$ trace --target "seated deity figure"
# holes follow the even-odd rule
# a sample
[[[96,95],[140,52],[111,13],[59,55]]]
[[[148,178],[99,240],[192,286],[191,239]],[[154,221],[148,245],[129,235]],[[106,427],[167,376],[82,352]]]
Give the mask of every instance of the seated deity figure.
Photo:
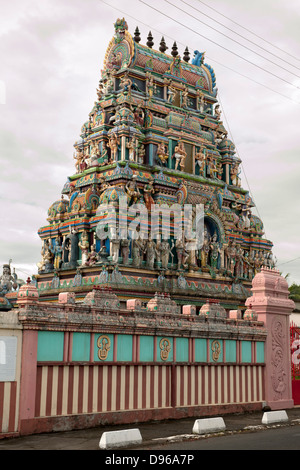
[[[37,263],[37,265],[39,272],[45,271],[53,268],[53,262],[54,256],[50,248],[50,244],[49,240],[45,240],[44,243],[43,247],[41,251],[42,258],[41,262]]]
[[[124,77],[121,78],[120,87],[123,91],[123,93],[126,92],[129,94],[131,93],[132,86],[132,82],[128,75],[128,73],[127,72],[124,76]]]
[[[17,289],[18,285],[16,281],[18,279],[17,278],[16,274],[12,275],[11,273],[11,269],[10,264],[4,264],[3,267],[3,273],[1,277],[0,275],[0,295],[5,295],[5,294],[10,292],[14,289]]]
[[[213,179],[216,179],[216,176],[217,170],[215,162],[213,158],[209,158],[207,162],[207,176]]]
[[[87,160],[88,168],[93,167],[98,165],[98,159],[101,155],[98,144],[97,142],[93,142],[91,148],[91,152],[89,157]]]
[[[91,247],[91,252],[88,254],[87,259],[85,263],[85,266],[92,266],[96,264],[98,260],[98,255],[96,251],[96,246],[94,243]]]

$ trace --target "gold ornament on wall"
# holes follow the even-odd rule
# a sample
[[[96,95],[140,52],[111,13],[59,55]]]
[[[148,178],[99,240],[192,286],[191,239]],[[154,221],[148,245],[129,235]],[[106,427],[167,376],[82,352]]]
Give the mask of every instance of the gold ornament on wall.
[[[214,362],[217,362],[219,359],[221,352],[221,343],[219,341],[215,340],[212,344],[211,346],[212,352],[212,358]]]
[[[111,345],[111,341],[109,337],[105,335],[101,336],[100,336],[97,341],[98,351],[98,358],[103,361],[107,359],[109,350],[110,350]]]
[[[161,359],[164,361],[168,360],[171,349],[171,344],[169,340],[165,338],[164,338],[160,341],[159,346],[161,351],[160,354]]]

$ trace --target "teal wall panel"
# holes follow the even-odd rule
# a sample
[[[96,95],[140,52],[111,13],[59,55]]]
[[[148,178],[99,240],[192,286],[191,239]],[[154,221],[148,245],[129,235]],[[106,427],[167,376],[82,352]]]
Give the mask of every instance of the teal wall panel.
[[[99,362],[113,362],[114,346],[114,335],[112,334],[97,334],[96,336],[95,334],[94,349],[94,361]]]
[[[73,333],[72,348],[72,361],[82,361],[86,362],[90,361],[90,343],[91,337],[90,333]]]
[[[120,362],[128,361],[132,361],[132,336],[130,335],[118,335],[117,340],[117,361]]]
[[[50,361],[61,362],[63,361],[64,345],[64,332],[57,332],[39,331],[38,336],[37,361]]]
[[[237,351],[236,347],[237,345],[236,341],[232,340],[226,340],[225,345],[225,362],[234,362],[234,364],[237,360]]]
[[[205,339],[195,339],[195,361],[198,362],[207,362],[207,340]]]
[[[142,362],[153,362],[154,358],[154,337],[150,336],[140,336],[140,348],[139,360]]]
[[[246,363],[251,363],[252,361],[252,354],[251,345],[252,345],[251,341],[242,341],[241,344],[241,362]]]
[[[187,338],[176,338],[176,361],[181,362],[188,362],[189,360],[189,339]]]
[[[265,352],[264,354],[265,347],[265,343],[263,342],[257,342],[256,345],[256,362],[259,363],[264,363],[265,361]]]

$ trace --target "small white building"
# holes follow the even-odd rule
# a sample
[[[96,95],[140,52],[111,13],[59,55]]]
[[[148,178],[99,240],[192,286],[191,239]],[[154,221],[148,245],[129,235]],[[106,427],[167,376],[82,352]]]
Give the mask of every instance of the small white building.
[[[300,302],[295,302],[295,309],[292,313],[290,317],[290,322],[295,324],[300,327]]]

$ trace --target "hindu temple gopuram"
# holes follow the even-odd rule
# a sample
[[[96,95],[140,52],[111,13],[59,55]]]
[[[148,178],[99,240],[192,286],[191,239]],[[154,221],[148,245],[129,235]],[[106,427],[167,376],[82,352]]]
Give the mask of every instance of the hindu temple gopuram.
[[[128,299],[138,299],[145,306],[156,292],[167,293],[179,306],[187,303],[194,306],[197,312],[208,299],[218,300],[225,309],[239,309],[249,295],[252,279],[262,266],[274,267],[272,257],[272,243],[264,238],[264,229],[261,220],[252,213],[254,205],[248,191],[241,187],[241,164],[222,120],[214,71],[205,61],[204,53],[195,51],[192,59],[188,47],[181,58],[175,42],[169,54],[163,37],[156,50],[151,32],[147,38],[146,45],[142,45],[138,27],[133,36],[129,33],[127,22],[123,19],[115,23],[115,33],[107,48],[95,102],[74,146],[74,174],[69,176],[60,196],[49,208],[48,224],[39,229],[39,235],[42,241],[42,257],[35,280],[42,301],[56,301],[60,292],[75,291],[77,301],[81,300],[96,286],[113,289],[123,306]],[[150,210],[152,205],[204,205],[204,244],[199,250],[187,250],[188,239],[175,240],[176,221],[172,220],[169,240],[150,237],[151,220],[141,228],[141,235],[138,239],[120,238],[116,232],[105,240],[97,238],[97,228],[104,215],[99,210],[104,205],[113,207],[118,213],[121,198],[126,200],[129,208],[140,202]],[[129,209],[127,223],[133,222]]]

